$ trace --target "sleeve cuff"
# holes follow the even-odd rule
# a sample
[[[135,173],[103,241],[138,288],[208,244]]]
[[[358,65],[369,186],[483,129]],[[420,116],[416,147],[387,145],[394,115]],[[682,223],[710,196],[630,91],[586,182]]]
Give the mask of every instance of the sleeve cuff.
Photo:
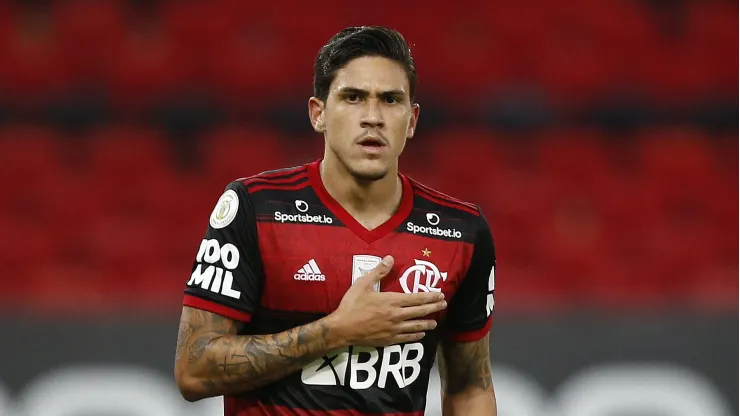
[[[214,302],[190,295],[184,295],[183,305],[212,312],[232,319],[244,322],[249,322],[251,319],[251,314],[234,309]]]
[[[477,341],[481,339],[487,335],[492,325],[492,316],[489,316],[484,326],[478,329],[470,331],[458,332],[449,332],[446,336],[447,339],[457,342],[472,342]]]

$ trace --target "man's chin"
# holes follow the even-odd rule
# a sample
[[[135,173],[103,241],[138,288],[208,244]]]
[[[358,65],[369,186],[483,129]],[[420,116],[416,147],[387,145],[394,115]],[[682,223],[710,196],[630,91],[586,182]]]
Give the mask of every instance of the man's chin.
[[[389,167],[384,163],[378,160],[370,161],[366,160],[356,164],[351,164],[347,166],[350,174],[356,179],[369,182],[381,180],[386,177],[389,171]]]

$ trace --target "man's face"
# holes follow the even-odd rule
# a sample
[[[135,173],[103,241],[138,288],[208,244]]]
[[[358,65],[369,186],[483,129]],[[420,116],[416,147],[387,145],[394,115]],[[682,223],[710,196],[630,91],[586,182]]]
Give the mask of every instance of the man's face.
[[[381,57],[361,57],[352,60],[344,67],[338,71],[330,87],[328,98],[321,111],[321,101],[312,99],[310,105],[312,121],[316,130],[324,132],[327,150],[332,152],[355,178],[372,181],[385,177],[389,170],[395,166],[408,138],[412,138],[420,108],[410,102],[409,85],[405,71],[401,65],[389,59]]]

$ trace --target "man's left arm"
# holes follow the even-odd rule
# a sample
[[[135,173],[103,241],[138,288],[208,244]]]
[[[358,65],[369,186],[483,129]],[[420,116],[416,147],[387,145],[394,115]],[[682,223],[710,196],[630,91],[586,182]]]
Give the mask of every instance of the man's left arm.
[[[475,415],[495,416],[497,412],[495,394],[492,383],[490,364],[488,336],[475,341],[469,342],[461,342],[449,340],[442,341],[437,357],[442,387],[442,407],[444,416]]]
[[[441,341],[437,357],[442,385],[443,416],[493,416],[497,414],[494,389],[492,384],[489,348],[489,333],[492,323],[492,314],[494,307],[494,279],[496,258],[492,235],[485,217],[480,213],[470,264],[463,280],[449,303],[445,334]]]

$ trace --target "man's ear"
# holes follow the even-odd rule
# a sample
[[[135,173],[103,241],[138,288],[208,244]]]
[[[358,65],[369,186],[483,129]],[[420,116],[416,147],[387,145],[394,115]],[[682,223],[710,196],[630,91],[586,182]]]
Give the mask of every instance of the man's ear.
[[[411,107],[411,116],[409,124],[406,135],[407,139],[411,139],[414,135],[416,128],[420,112],[420,106],[418,103],[414,103]]]
[[[315,97],[311,97],[308,102],[309,117],[313,128],[316,132],[321,133],[325,132],[325,128],[324,111],[325,105],[323,101]]]

